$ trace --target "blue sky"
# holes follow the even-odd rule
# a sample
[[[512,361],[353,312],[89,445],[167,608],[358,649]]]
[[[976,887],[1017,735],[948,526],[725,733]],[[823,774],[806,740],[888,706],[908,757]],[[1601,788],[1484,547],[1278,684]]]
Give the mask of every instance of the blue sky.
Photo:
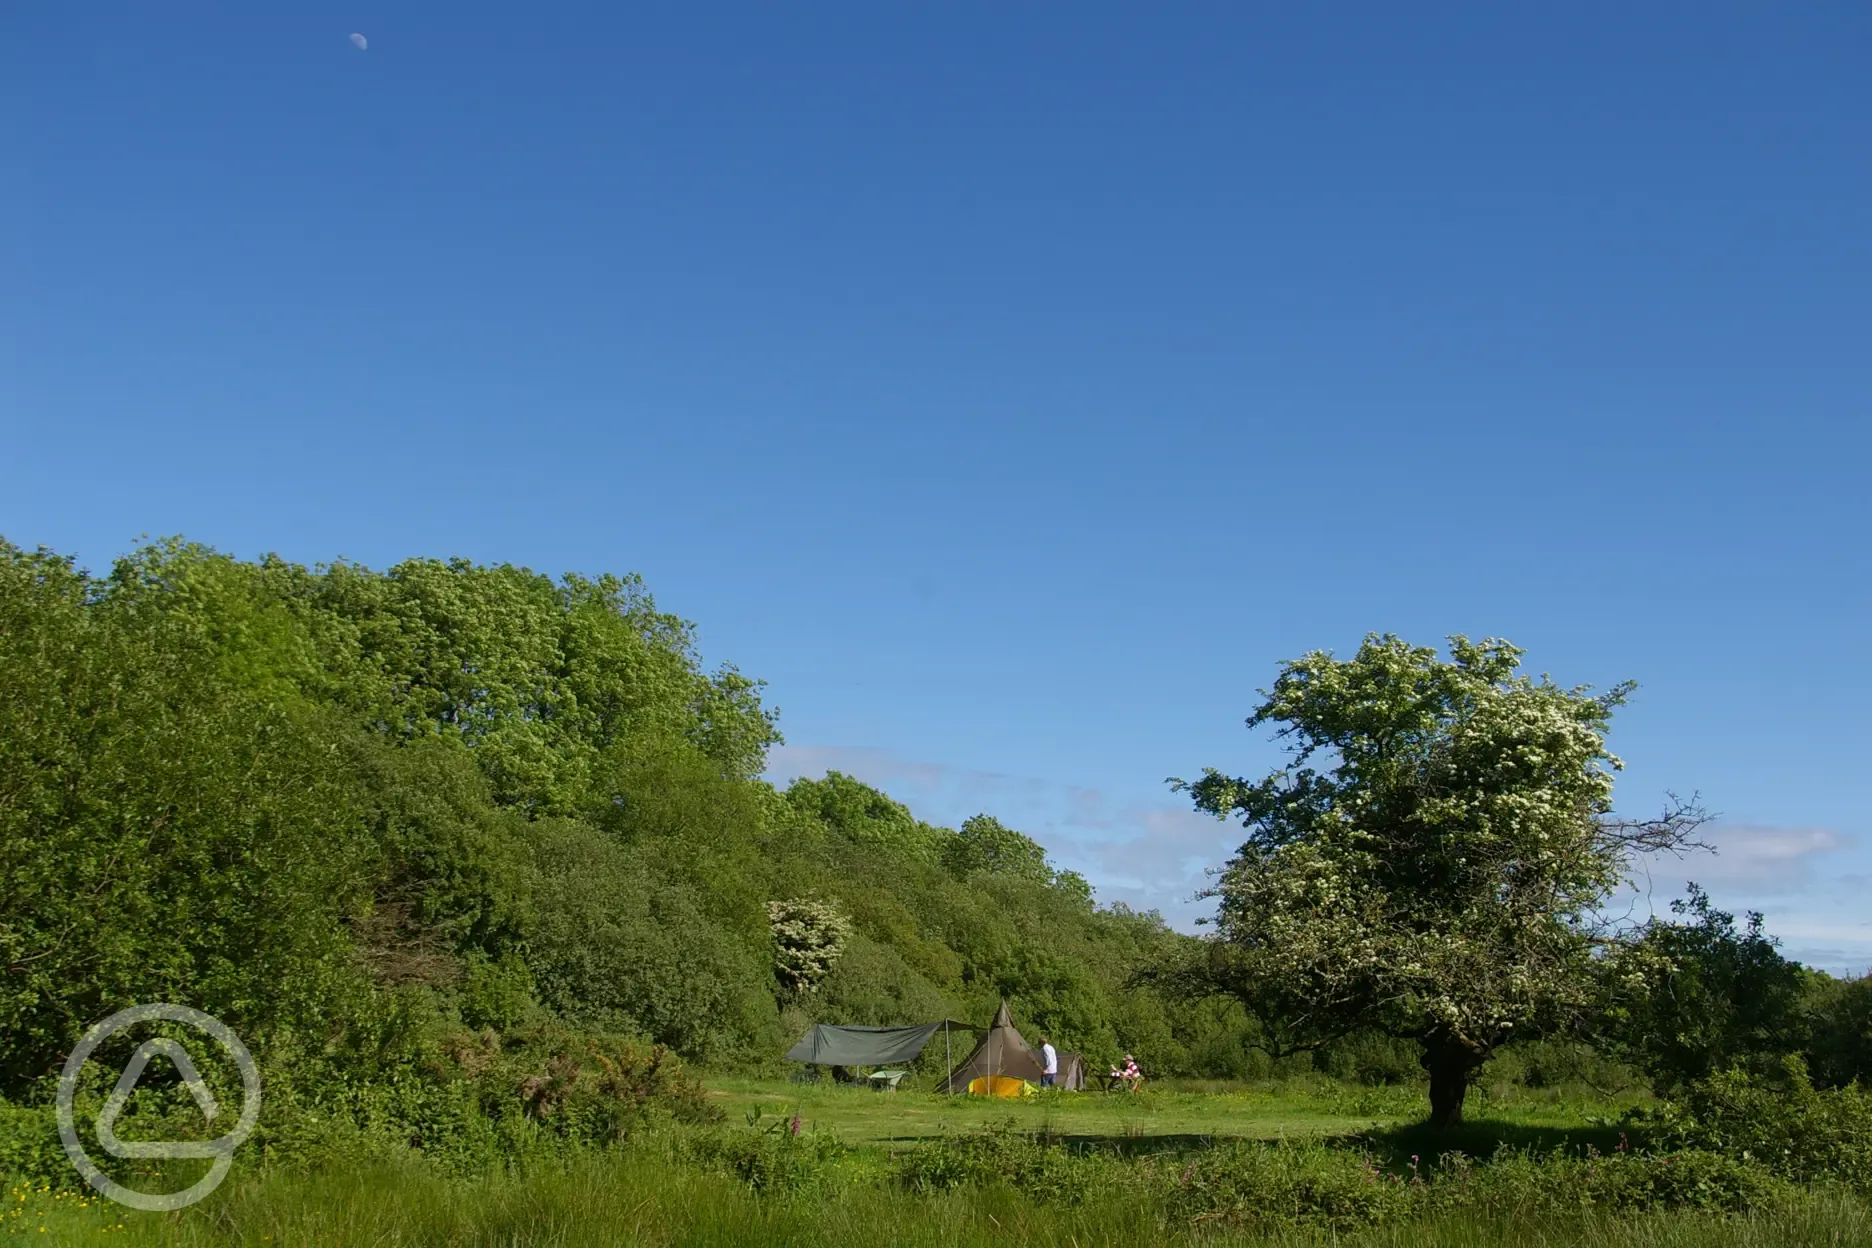
[[[589,5],[160,5],[33,6],[0,19],[0,108],[31,123],[0,128],[0,535],[103,565],[149,532],[308,561],[460,555],[557,571],[640,570],[666,607],[698,621],[706,654],[768,679],[788,737],[775,774],[851,770],[947,823],[986,808],[1029,830],[1113,897],[1193,918],[1187,896],[1235,838],[1167,793],[1165,776],[1266,769],[1277,756],[1241,724],[1280,660],[1317,647],[1349,652],[1364,633],[1506,635],[1563,682],[1642,683],[1617,725],[1622,805],[1639,814],[1696,789],[1721,816],[1721,858],[1656,869],[1659,901],[1695,877],[1731,906],[1762,906],[1797,955],[1835,968],[1872,965],[1872,825],[1864,790],[1872,684],[1867,411],[1872,411],[1872,12],[1861,5]]]

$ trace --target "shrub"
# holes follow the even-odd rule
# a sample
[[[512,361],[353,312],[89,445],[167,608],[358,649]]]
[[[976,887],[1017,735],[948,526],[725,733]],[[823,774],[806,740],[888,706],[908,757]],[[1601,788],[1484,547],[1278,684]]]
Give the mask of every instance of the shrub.
[[[1597,1207],[1626,1212],[1680,1208],[1715,1213],[1738,1213],[1766,1206],[1787,1195],[1786,1184],[1754,1163],[1699,1149],[1652,1155],[1625,1151],[1602,1155],[1591,1149],[1585,1156],[1504,1152],[1485,1167],[1474,1171],[1461,1160],[1440,1169],[1437,1194],[1443,1203],[1476,1205],[1504,1212],[1525,1208]]]
[[[365,1073],[348,1085],[317,1069],[286,1070],[268,1083],[268,1109],[256,1138],[269,1159],[299,1165],[366,1154],[391,1155],[410,1148],[448,1172],[459,1173],[623,1142],[646,1126],[668,1121],[702,1123],[720,1119],[701,1087],[669,1050],[613,1035],[577,1031],[558,1023],[543,1021],[506,1033],[457,1031],[423,1041],[399,1063]]]
[[[1101,1188],[1136,1180],[1136,1170],[1102,1154],[1076,1152],[1057,1142],[1020,1134],[1010,1124],[988,1130],[947,1137],[910,1151],[895,1162],[895,1180],[914,1191],[929,1192],[1006,1184],[1039,1203],[1078,1205]]]
[[[0,1175],[29,1180],[63,1189],[74,1185],[77,1177],[60,1144],[55,1114],[50,1106],[28,1108],[0,1102]]]
[[[520,1114],[570,1143],[598,1145],[620,1142],[645,1121],[660,1115],[694,1123],[720,1117],[720,1111],[709,1104],[700,1083],[685,1071],[676,1055],[662,1045],[641,1046],[624,1037],[577,1032],[558,1024],[540,1024],[502,1037],[490,1031],[478,1036],[459,1034],[444,1044],[451,1069],[444,1065],[444,1077],[460,1074],[475,1087],[483,1114],[494,1120]]]
[[[823,1195],[839,1181],[839,1164],[851,1156],[853,1151],[827,1132],[801,1131],[798,1116],[777,1118],[763,1125],[758,1107],[750,1117],[751,1131],[718,1130],[687,1135],[678,1153],[694,1163],[731,1175],[758,1193],[795,1197]]]
[[[1383,1173],[1369,1156],[1316,1144],[1265,1144],[1241,1143],[1214,1148],[1187,1162],[1163,1195],[1165,1209],[1174,1219],[1272,1225],[1304,1225],[1344,1229],[1393,1221],[1423,1202],[1423,1187]]]
[[[564,1020],[595,1030],[639,1032],[691,1055],[707,1056],[735,1048],[736,1041],[760,1034],[748,1016],[757,1004],[772,1018],[771,980],[759,956],[709,916],[707,895],[693,884],[669,877],[663,868],[590,825],[569,821],[540,821],[529,828],[542,891],[527,957],[542,1003]]]
[[[1872,1095],[1856,1084],[1828,1090],[1814,1088],[1802,1058],[1788,1057],[1775,1076],[1753,1076],[1736,1069],[1687,1086],[1679,1097],[1657,1108],[1632,1111],[1626,1120],[1651,1146],[1662,1149],[1697,1149],[1754,1162],[1795,1182],[1837,1179],[1863,1191],[1872,1189]]]

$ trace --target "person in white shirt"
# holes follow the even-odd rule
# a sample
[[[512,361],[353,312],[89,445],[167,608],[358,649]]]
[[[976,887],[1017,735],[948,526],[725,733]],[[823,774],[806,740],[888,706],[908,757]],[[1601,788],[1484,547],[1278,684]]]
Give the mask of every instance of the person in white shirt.
[[[1056,1085],[1058,1070],[1058,1054],[1047,1038],[1043,1036],[1041,1040],[1041,1054],[1043,1061],[1043,1068],[1041,1080],[1041,1087],[1052,1087]]]

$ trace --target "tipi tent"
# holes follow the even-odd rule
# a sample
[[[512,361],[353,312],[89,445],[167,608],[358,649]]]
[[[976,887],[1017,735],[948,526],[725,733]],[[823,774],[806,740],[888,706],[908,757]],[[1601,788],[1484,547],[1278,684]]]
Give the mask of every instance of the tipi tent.
[[[943,1092],[967,1092],[975,1080],[998,1078],[1038,1083],[1042,1074],[1042,1064],[1039,1054],[1030,1047],[1014,1026],[1007,1005],[1003,1002],[985,1036],[973,1051],[955,1067],[936,1090]],[[999,1092],[999,1085],[991,1083],[983,1086]],[[1066,1064],[1062,1055],[1062,1072]]]

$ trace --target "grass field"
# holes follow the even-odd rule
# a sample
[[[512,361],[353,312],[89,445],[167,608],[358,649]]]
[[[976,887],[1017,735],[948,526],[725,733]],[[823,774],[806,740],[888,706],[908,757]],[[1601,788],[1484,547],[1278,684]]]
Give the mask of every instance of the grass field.
[[[1848,1193],[1820,1192],[1738,1217],[1682,1212],[1620,1216],[1596,1208],[1538,1207],[1446,1212],[1404,1223],[1340,1232],[1291,1228],[1256,1231],[1165,1216],[1115,1189],[1069,1204],[1044,1204],[1001,1187],[919,1193],[882,1180],[892,1158],[944,1138],[1010,1122],[1020,1131],[1148,1158],[1196,1152],[1228,1140],[1356,1139],[1396,1168],[1441,1146],[1486,1156],[1495,1147],[1608,1146],[1618,1132],[1604,1123],[1612,1104],[1553,1092],[1472,1107],[1473,1123],[1454,1138],[1431,1141],[1413,1122],[1422,1109],[1416,1089],[1350,1089],[1322,1082],[1202,1091],[1159,1086],[1139,1095],[1053,1094],[999,1102],[744,1079],[716,1079],[709,1086],[736,1136],[750,1136],[797,1113],[805,1136],[833,1136],[853,1148],[839,1156],[837,1181],[803,1192],[757,1193],[731,1175],[686,1163],[655,1139],[529,1171],[450,1178],[414,1161],[331,1165],[309,1172],[241,1172],[203,1205],[172,1215],[137,1214],[88,1197],[20,1187],[7,1194],[0,1239],[29,1238],[37,1242],[207,1245],[459,1245],[474,1248],[605,1245],[1094,1245],[1241,1244],[1451,1248],[1558,1248],[1769,1248],[1872,1244],[1872,1207]]]
[[[1357,1136],[1423,1154],[1450,1147],[1485,1156],[1501,1144],[1542,1149],[1572,1144],[1614,1148],[1618,1131],[1591,1122],[1614,1115],[1630,1101],[1614,1101],[1577,1088],[1546,1092],[1506,1091],[1458,1134],[1432,1142],[1413,1128],[1425,1111],[1424,1092],[1417,1087],[1375,1088],[1348,1087],[1324,1079],[1286,1081],[1247,1086],[1159,1084],[1136,1094],[1042,1092],[1019,1100],[938,1095],[913,1090],[885,1093],[847,1086],[795,1085],[773,1080],[717,1079],[709,1081],[710,1095],[737,1125],[758,1108],[763,1121],[799,1115],[803,1130],[828,1130],[850,1145],[888,1150],[910,1147],[937,1137],[1004,1124],[1071,1142],[1117,1146],[1128,1152],[1185,1150],[1228,1139],[1288,1140]]]
[[[831,1130],[847,1143],[886,1148],[907,1147],[938,1136],[1011,1121],[1026,1130],[1091,1140],[1178,1142],[1227,1137],[1266,1139],[1346,1134],[1391,1121],[1404,1111],[1376,1095],[1362,1109],[1349,1100],[1340,1102],[1292,1094],[1245,1092],[1214,1094],[1148,1090],[1136,1095],[1050,1092],[1019,1099],[943,1096],[911,1091],[884,1093],[844,1086],[794,1086],[754,1080],[713,1080],[710,1094],[726,1108],[733,1123],[757,1106],[766,1117],[799,1114],[804,1129]]]

